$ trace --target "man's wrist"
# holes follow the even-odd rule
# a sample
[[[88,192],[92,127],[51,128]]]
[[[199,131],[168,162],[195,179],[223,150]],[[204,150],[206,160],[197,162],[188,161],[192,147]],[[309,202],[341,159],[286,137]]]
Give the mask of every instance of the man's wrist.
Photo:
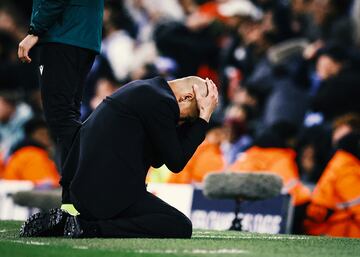
[[[204,120],[209,123],[209,122],[211,115],[207,114],[204,114],[200,113],[199,118],[200,118]]]
[[[39,33],[35,30],[34,26],[30,25],[28,32],[29,35],[31,35],[39,37]]]

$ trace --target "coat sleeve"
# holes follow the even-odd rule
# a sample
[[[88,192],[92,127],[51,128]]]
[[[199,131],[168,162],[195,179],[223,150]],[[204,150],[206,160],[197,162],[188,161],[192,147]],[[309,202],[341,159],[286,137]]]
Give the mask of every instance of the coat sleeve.
[[[68,5],[70,1],[71,0],[42,0],[39,5],[35,12],[33,13],[30,26],[31,26],[35,34],[40,36],[49,30],[53,25],[59,18],[65,10],[65,9]]]
[[[205,138],[205,134],[207,123],[204,119],[198,118],[187,127],[186,131],[179,132],[177,129],[177,117],[171,105],[165,101],[161,101],[161,102],[152,107],[152,109],[145,118],[147,133],[151,142],[160,158],[167,167],[173,172],[178,173],[183,169],[198,147]]]

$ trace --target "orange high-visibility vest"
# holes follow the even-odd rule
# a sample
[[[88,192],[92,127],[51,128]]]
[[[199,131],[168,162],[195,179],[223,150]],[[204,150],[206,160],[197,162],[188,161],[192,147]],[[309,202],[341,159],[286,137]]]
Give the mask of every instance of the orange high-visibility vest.
[[[4,179],[15,180],[28,180],[33,182],[36,184],[49,184],[53,186],[59,186],[60,176],[58,172],[54,162],[49,158],[47,151],[41,148],[33,146],[26,146],[16,151],[10,158],[5,168]]]
[[[312,194],[311,202],[306,211],[307,217],[304,223],[306,232],[313,235],[327,235],[332,236],[355,237],[360,238],[360,160],[353,155],[343,150],[338,150],[328,164]]]
[[[271,172],[280,176],[283,180],[283,192],[289,193],[292,196],[294,205],[300,205],[310,201],[310,190],[300,182],[297,166],[295,160],[296,153],[292,149],[278,148],[263,148],[255,146],[250,148],[241,155],[239,157],[229,168],[230,171],[239,172]]]
[[[204,141],[198,148],[183,170],[177,174],[172,173],[168,181],[170,183],[185,183],[202,182],[205,176],[210,172],[216,172],[221,170],[224,166],[225,162],[219,145],[211,143]]]

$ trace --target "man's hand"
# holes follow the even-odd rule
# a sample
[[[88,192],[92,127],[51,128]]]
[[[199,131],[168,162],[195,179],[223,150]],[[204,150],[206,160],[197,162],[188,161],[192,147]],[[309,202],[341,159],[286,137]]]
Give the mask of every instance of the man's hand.
[[[208,90],[208,92],[207,96],[202,95],[198,85],[194,85],[193,87],[195,94],[198,107],[200,114],[199,112],[199,117],[209,122],[210,118],[218,103],[218,93],[217,88],[213,81],[206,78],[206,82]]]
[[[29,52],[32,47],[37,43],[39,39],[38,36],[32,35],[28,35],[19,43],[18,52],[18,57],[20,60],[20,61],[29,63],[31,62],[31,58],[29,56]]]

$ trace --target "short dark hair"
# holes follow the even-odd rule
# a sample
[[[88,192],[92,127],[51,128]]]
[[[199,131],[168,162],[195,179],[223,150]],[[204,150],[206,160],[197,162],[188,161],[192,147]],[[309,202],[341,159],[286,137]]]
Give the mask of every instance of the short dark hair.
[[[360,159],[360,134],[358,133],[350,133],[339,140],[336,147],[337,150],[343,150],[355,156],[359,159]]]
[[[337,129],[339,127],[343,125],[347,125],[357,132],[360,132],[360,115],[357,113],[349,113],[341,116],[340,116],[334,120],[333,125],[333,129]]]
[[[24,126],[24,132],[26,137],[30,137],[32,133],[33,133],[37,130],[43,128],[48,128],[46,123],[44,119],[39,117],[35,117],[26,122]]]
[[[336,62],[341,63],[343,63],[349,60],[349,58],[350,58],[348,49],[342,45],[335,43],[329,43],[329,44],[322,48],[317,52],[317,57],[319,57],[323,55],[328,56]]]

